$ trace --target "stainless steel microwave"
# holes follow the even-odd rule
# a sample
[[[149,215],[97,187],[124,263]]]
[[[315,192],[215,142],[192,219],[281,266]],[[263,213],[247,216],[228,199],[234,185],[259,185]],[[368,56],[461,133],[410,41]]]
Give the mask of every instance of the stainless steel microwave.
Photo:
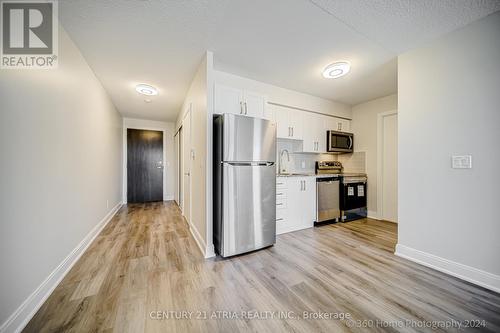
[[[353,134],[351,133],[342,132],[329,130],[327,132],[327,151],[330,152],[348,153],[353,152]]]

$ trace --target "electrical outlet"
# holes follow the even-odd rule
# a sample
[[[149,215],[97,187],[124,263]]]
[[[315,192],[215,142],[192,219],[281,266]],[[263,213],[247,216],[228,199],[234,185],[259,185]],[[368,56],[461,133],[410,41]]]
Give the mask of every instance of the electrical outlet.
[[[452,168],[455,169],[471,169],[472,167],[472,156],[470,155],[456,155],[452,156]]]

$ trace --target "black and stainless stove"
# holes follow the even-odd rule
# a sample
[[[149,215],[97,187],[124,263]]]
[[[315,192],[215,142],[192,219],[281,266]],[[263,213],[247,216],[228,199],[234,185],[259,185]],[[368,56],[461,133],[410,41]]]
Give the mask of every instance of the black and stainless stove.
[[[344,173],[342,164],[338,161],[317,161],[316,165],[317,200],[317,223],[332,222],[345,222],[367,217],[367,176],[363,173]]]

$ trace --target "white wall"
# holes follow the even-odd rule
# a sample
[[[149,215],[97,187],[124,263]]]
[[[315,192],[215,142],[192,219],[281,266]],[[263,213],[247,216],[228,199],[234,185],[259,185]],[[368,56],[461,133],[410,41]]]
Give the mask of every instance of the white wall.
[[[1,157],[0,244],[1,279],[0,284],[0,323],[4,323],[19,308],[19,317],[13,318],[6,329],[12,330],[44,295],[33,293],[40,286],[51,289],[47,284],[42,284],[52,272],[57,273],[47,283],[54,282],[63,272],[55,270],[114,207],[121,202],[122,176],[122,120],[100,83],[62,27],[59,27],[59,68],[55,70],[0,70],[0,153]],[[35,299],[29,299],[23,308],[18,307],[33,294]]]
[[[368,214],[372,217],[379,218],[379,213],[377,210],[377,176],[378,170],[377,165],[378,153],[377,123],[378,115],[390,111],[397,111],[398,105],[398,94],[394,94],[353,106],[352,111],[351,131],[355,134],[354,145],[355,151],[364,151],[366,154],[366,171],[368,178],[368,184],[367,188],[368,194],[367,201]]]
[[[208,96],[213,93],[211,85],[209,82],[213,65],[213,57],[210,51],[203,58],[193,79],[183,104],[182,111],[179,115],[176,122],[176,129],[181,126],[185,111],[189,109],[189,104],[192,104],[191,113],[191,149],[194,155],[191,161],[191,202],[192,210],[190,227],[193,235],[205,256],[209,257],[213,255],[211,204],[211,184],[212,180],[211,171],[211,148],[212,142],[209,138],[212,122],[212,108],[209,103],[212,99]]]
[[[175,168],[176,158],[174,150],[174,133],[175,124],[172,122],[167,122],[147,120],[142,119],[124,118],[123,121],[123,202],[127,202],[127,128],[137,129],[163,131],[163,158],[164,162],[163,185],[163,200],[174,200],[175,184]]]
[[[220,71],[214,71],[214,76],[215,82],[229,86],[242,89],[246,89],[266,95],[269,103],[274,103],[309,111],[351,119],[351,106],[314,96],[283,88],[269,84]]]
[[[499,169],[500,159],[500,11],[459,30],[451,33],[429,45],[401,55],[398,62],[399,74],[399,230],[397,253],[500,291],[500,226],[498,214],[500,175]],[[451,169],[451,155],[471,154],[473,158],[473,169]]]

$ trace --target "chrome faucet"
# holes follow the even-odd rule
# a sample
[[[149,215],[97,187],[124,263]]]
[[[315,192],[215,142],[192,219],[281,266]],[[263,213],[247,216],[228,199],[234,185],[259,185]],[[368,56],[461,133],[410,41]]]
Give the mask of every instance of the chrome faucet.
[[[283,168],[282,167],[282,159],[285,152],[286,152],[287,158],[288,163],[290,160],[289,153],[287,149],[282,149],[280,153],[279,164],[279,168],[278,173],[280,174],[286,170]]]

